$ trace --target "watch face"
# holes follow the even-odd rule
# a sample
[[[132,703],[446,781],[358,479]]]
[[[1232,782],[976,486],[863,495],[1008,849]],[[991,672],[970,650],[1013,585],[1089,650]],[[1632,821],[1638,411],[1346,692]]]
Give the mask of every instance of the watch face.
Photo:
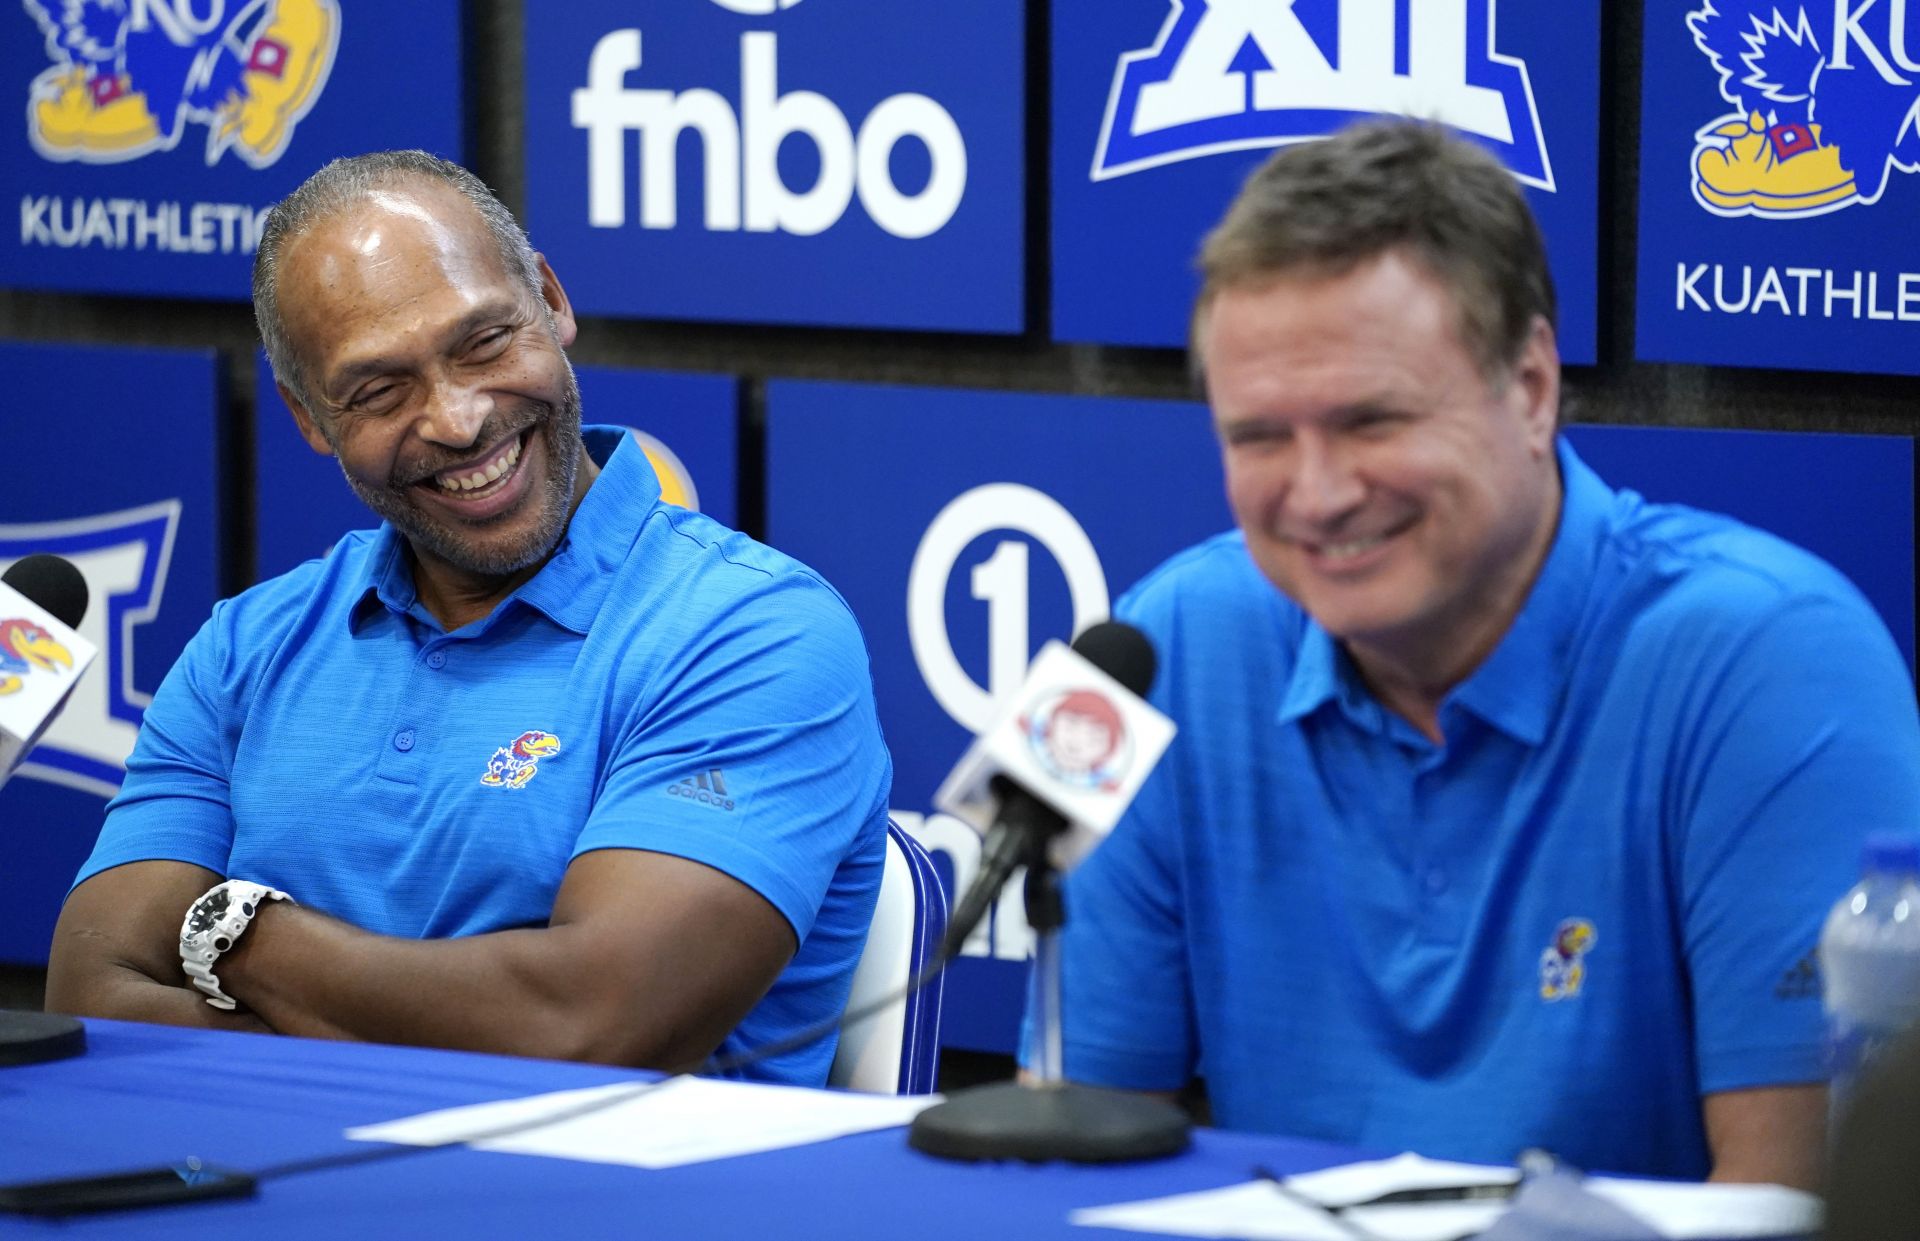
[[[199,902],[190,913],[187,925],[187,933],[191,935],[201,934],[210,930],[229,908],[231,895],[227,889],[221,888]]]

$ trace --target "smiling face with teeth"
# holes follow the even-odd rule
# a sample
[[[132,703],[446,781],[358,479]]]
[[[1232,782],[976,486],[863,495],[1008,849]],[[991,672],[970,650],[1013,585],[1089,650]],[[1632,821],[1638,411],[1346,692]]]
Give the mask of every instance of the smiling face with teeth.
[[[1221,290],[1208,307],[1196,335],[1223,455],[1230,501],[1255,561],[1267,577],[1345,645],[1377,690],[1384,684],[1416,687],[1433,704],[1486,656],[1516,616],[1552,541],[1561,493],[1553,448],[1558,402],[1558,361],[1551,328],[1539,319],[1516,359],[1500,375],[1486,376],[1462,340],[1460,311],[1449,291],[1416,261],[1392,250],[1340,272],[1289,272]]]
[[[384,186],[287,243],[277,279],[286,328],[310,381],[310,407],[285,388],[281,391],[314,449],[337,456],[353,490],[410,541],[422,600],[443,618],[481,613],[537,570],[556,546],[595,469],[581,447],[579,393],[563,351],[576,330],[565,294],[543,259],[538,265],[543,287],[532,291],[511,270],[474,208],[447,187],[421,181]]]

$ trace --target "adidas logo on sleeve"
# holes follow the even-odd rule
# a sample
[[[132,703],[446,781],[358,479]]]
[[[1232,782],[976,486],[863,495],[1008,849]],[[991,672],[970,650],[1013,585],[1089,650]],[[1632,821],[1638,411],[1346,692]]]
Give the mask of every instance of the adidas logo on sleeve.
[[[715,768],[670,784],[666,790],[669,795],[684,798],[728,812],[734,811],[735,803],[728,792],[722,769]]]

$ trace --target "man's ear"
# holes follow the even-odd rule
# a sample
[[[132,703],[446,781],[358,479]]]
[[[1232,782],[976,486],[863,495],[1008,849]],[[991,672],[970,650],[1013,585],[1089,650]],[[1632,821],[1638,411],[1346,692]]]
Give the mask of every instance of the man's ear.
[[[291,413],[302,436],[316,453],[328,456],[334,455],[331,445],[320,429],[314,416],[285,383],[276,381],[276,388],[281,398]]]
[[[541,277],[543,300],[552,312],[555,329],[560,346],[564,349],[571,346],[577,336],[577,326],[568,296],[543,254],[536,253],[535,257]]]
[[[1522,403],[1522,415],[1526,429],[1529,448],[1537,456],[1552,457],[1559,418],[1561,370],[1554,330],[1544,317],[1535,316],[1528,337],[1512,369],[1510,384],[1514,398]]]

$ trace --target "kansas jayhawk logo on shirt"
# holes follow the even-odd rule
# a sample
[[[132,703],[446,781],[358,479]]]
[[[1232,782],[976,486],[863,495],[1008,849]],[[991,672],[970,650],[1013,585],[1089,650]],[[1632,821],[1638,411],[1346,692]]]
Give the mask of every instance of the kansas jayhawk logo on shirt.
[[[1592,923],[1585,918],[1568,918],[1559,923],[1552,942],[1540,957],[1540,994],[1543,999],[1551,1001],[1573,998],[1579,994],[1586,978],[1586,958],[1597,940],[1597,933]]]
[[[517,789],[525,786],[538,772],[538,761],[560,752],[561,740],[552,734],[538,730],[530,730],[523,733],[511,743],[496,750],[479,782],[486,786]]]
[[[333,65],[340,27],[338,0],[22,0],[44,33],[46,51],[55,63],[31,82],[27,112],[28,134],[37,152],[50,160],[113,163],[176,148],[192,124],[206,127],[205,162],[212,166],[230,149],[253,168],[269,166],[283,154],[296,126],[318,99]]]

